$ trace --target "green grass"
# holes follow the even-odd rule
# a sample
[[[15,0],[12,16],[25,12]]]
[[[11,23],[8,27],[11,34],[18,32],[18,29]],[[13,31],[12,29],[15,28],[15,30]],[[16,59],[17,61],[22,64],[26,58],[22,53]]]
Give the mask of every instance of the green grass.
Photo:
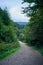
[[[33,48],[40,52],[41,55],[43,55],[43,47],[39,47],[33,46]]]
[[[43,56],[43,46],[41,47],[42,46],[39,47],[35,45],[36,46],[30,45],[31,43],[28,44],[27,42],[26,45],[31,47],[36,50]]]
[[[43,55],[43,47],[32,46],[28,45],[31,47],[36,50],[42,55]]]
[[[4,43],[0,43],[0,60],[1,60],[15,52],[20,49],[21,46],[20,46],[18,42],[18,45],[17,45],[13,43],[6,43],[8,44]]]

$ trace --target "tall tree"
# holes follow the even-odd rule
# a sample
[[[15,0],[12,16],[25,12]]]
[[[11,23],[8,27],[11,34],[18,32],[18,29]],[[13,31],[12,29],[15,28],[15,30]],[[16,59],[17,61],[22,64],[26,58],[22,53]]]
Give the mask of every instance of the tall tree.
[[[39,45],[37,46],[43,45],[43,1],[41,0],[25,0],[23,1],[29,3],[28,7],[22,8],[24,9],[23,12],[27,14],[28,18],[30,15],[30,23],[29,21],[28,25],[26,29],[26,33],[25,34],[27,42],[28,42],[30,39],[33,45]],[[27,31],[27,29],[28,29],[28,30]]]
[[[14,29],[14,25],[15,23],[11,20],[7,11],[6,10],[2,10],[0,7],[0,41],[3,40],[5,42],[16,42],[17,41],[17,37]]]

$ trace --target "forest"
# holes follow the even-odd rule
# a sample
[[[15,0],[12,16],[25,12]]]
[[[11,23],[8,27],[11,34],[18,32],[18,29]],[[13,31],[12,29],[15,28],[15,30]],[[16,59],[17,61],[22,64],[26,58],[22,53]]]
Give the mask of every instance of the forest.
[[[22,25],[19,23],[19,24],[14,22],[10,17],[10,15],[9,15],[8,11],[6,9],[3,10],[2,8],[0,8],[0,59],[2,59],[4,56],[7,56],[6,52],[8,52],[8,54],[12,53],[14,51],[14,49],[17,50],[20,47],[20,45],[18,41],[20,40],[21,41],[25,42],[27,45],[36,48],[41,54],[43,54],[43,0],[23,0],[22,4],[27,3],[29,4],[28,7],[22,7],[22,10],[23,10],[23,14],[26,14],[27,17],[30,17],[30,20],[28,21],[28,24],[24,25],[22,24]],[[10,51],[11,49],[12,51]],[[13,49],[13,50],[12,49]],[[10,51],[10,52],[9,51]]]
[[[9,15],[6,9],[4,9],[4,10],[0,8],[0,59],[1,59],[5,56],[7,56],[7,52],[6,54],[7,51],[9,55],[11,53],[13,52],[21,46],[19,45],[16,33],[16,28],[17,28],[15,23],[11,20]],[[11,50],[12,50],[12,51],[11,52]],[[10,51],[10,52],[9,53],[9,51]]]
[[[23,0],[23,3],[22,4],[26,3],[30,4],[26,7],[22,7],[23,11],[23,14],[26,14],[28,18],[29,16],[30,18],[30,19],[27,26],[26,26],[24,34],[25,42],[27,42],[28,45],[33,46],[37,48],[39,49],[37,50],[41,50],[40,51],[43,55],[43,0]]]

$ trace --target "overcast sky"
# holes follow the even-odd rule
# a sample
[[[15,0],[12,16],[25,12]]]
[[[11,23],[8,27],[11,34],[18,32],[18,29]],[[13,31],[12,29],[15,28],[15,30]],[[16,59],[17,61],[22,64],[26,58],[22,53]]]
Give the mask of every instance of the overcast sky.
[[[0,7],[4,9],[6,6],[7,8],[11,18],[12,19],[16,22],[28,22],[28,16],[27,18],[25,14],[22,14],[22,8],[20,7],[26,7],[27,6],[26,2],[25,4],[21,4],[22,2],[22,0],[0,0]]]

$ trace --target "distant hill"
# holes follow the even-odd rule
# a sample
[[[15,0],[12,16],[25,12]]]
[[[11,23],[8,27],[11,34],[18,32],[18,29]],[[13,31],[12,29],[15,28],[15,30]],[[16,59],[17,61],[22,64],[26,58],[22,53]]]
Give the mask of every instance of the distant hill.
[[[16,22],[17,24],[26,26],[28,23],[29,22]]]
[[[17,28],[15,30],[18,37],[24,32],[24,28],[27,26],[28,22],[14,22],[14,28]]]

